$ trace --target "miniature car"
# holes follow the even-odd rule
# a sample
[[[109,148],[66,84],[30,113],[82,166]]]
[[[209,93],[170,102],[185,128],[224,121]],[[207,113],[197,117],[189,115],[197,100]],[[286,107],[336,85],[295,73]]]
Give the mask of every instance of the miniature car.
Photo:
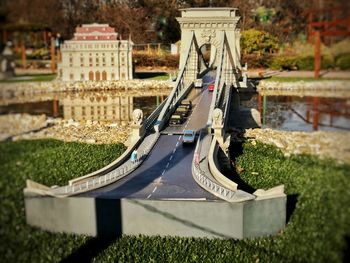
[[[172,125],[178,125],[183,123],[184,121],[184,117],[181,115],[177,114],[173,114],[170,119],[169,123]]]
[[[211,92],[214,90],[215,86],[214,84],[209,84],[208,87],[208,91]]]
[[[185,100],[183,101],[182,101],[179,107],[186,107],[190,109],[192,109],[192,105],[193,107],[192,102],[190,99],[189,101]]]
[[[197,88],[202,88],[203,83],[202,79],[196,79],[194,82],[194,87]]]
[[[187,144],[188,143],[193,143],[195,140],[195,131],[193,130],[184,130],[184,131],[182,139],[183,143]]]

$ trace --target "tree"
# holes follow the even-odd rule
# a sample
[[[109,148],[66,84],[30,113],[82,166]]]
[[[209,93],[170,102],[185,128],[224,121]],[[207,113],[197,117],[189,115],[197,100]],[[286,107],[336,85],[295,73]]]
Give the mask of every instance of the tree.
[[[244,54],[248,54],[255,53],[261,54],[272,51],[276,50],[278,45],[277,44],[277,39],[268,33],[266,32],[253,29],[248,29],[250,30],[245,31],[242,33],[241,42],[241,47],[243,51]]]

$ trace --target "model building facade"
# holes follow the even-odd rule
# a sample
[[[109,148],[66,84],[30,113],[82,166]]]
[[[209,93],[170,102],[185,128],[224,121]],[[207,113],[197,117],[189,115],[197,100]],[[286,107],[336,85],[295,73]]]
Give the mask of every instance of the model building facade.
[[[66,81],[82,81],[121,80],[127,80],[132,79],[132,49],[133,43],[129,40],[118,40],[118,33],[115,32],[115,29],[106,24],[86,24],[76,28],[76,32],[73,39],[64,42],[61,46],[61,61],[58,65],[58,71],[59,79]]]

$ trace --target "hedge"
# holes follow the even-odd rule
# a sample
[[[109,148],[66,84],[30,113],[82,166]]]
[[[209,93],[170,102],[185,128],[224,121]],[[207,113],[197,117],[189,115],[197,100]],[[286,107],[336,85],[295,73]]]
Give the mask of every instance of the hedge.
[[[336,58],[336,66],[343,70],[350,69],[350,53],[346,53],[341,55]]]
[[[148,67],[160,67],[177,68],[179,64],[179,56],[177,55],[169,55],[171,54],[163,55],[151,55],[139,53],[137,54],[133,54],[133,58],[134,64],[137,68],[137,66]]]
[[[314,68],[314,56],[309,55],[289,56],[276,55],[271,58],[269,66],[271,69],[284,70],[313,70]],[[327,69],[332,68],[334,67],[334,63],[333,59],[329,56],[322,56],[321,59],[321,69]]]

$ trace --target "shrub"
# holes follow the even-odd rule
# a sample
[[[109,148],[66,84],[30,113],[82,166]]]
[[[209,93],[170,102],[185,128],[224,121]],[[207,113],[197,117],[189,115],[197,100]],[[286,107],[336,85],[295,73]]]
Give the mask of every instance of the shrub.
[[[269,68],[279,70],[281,69],[284,70],[293,70],[297,69],[296,61],[295,57],[281,56],[273,56],[270,62]]]
[[[255,54],[243,54],[242,57],[242,61],[244,65],[246,62],[249,68],[264,68],[268,67],[271,61],[271,55],[269,54],[267,54],[259,56]]]
[[[347,54],[340,55],[340,56],[336,58],[336,66],[343,70],[348,69],[350,69],[350,53],[345,53]]]
[[[278,69],[287,70],[313,70],[314,68],[314,56],[310,55],[300,55],[288,56],[284,56],[278,55],[280,56],[274,56],[271,60],[269,67],[272,69],[275,69],[280,70]],[[326,69],[334,67],[334,63],[332,57],[328,55],[326,55],[321,57],[321,67],[322,69]]]
[[[332,54],[334,56],[338,58],[342,55],[345,55],[350,53],[350,41],[349,39],[345,39],[341,41],[340,41],[335,44],[334,44],[330,47],[330,51]]]
[[[149,54],[151,55],[140,53],[136,53],[138,54],[133,54],[134,65],[136,66],[147,67],[161,67],[178,68],[179,58],[177,55],[169,55],[171,54],[163,55],[155,55]]]
[[[249,54],[256,53],[263,54],[271,51],[275,51],[277,49],[278,45],[277,39],[273,36],[266,32],[253,29],[248,29],[250,30],[244,31],[242,32],[241,39],[241,48],[244,54]]]

